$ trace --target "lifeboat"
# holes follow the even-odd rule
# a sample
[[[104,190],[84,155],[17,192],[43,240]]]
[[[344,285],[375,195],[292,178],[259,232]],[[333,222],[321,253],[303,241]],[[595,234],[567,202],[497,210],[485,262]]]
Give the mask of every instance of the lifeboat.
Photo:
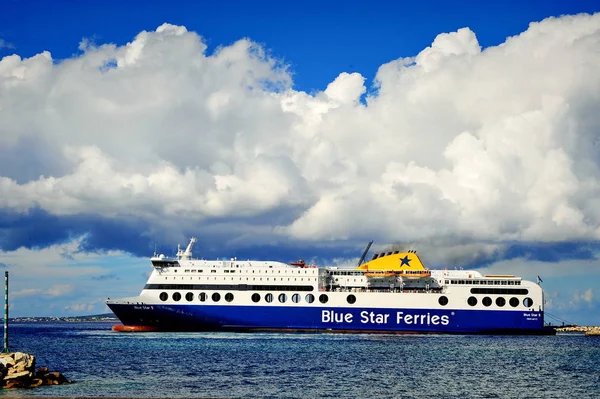
[[[390,270],[376,270],[372,271],[367,271],[363,274],[367,277],[372,278],[378,278],[393,277],[395,276],[395,272]]]
[[[417,279],[426,278],[431,276],[431,271],[429,270],[400,270],[399,272],[399,276],[408,279]]]

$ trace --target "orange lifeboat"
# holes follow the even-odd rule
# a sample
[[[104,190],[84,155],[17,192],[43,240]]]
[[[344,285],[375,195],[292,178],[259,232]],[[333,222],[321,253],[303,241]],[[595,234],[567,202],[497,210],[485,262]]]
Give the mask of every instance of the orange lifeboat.
[[[399,276],[400,276],[407,279],[415,279],[426,278],[431,276],[431,271],[429,270],[403,270],[399,271]]]
[[[363,274],[367,277],[374,278],[380,278],[391,277],[395,276],[395,272],[390,270],[376,270],[372,271],[367,271]]]

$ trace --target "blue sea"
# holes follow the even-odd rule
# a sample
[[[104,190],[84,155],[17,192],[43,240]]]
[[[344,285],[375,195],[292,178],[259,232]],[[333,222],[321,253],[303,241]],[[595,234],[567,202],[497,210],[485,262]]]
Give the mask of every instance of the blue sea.
[[[9,326],[9,350],[35,354],[38,367],[44,366],[63,373],[75,383],[21,390],[2,390],[0,397],[53,397],[242,398],[580,398],[600,398],[600,338],[569,334],[543,337],[412,335],[249,333],[120,333],[111,331],[112,323],[14,323]]]

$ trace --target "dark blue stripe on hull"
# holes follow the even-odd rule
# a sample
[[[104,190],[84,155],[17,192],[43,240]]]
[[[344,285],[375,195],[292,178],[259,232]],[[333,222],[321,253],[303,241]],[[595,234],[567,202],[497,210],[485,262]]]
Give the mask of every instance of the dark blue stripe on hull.
[[[348,332],[417,333],[500,334],[548,334],[554,331],[543,328],[543,312],[487,310],[393,309],[293,307],[265,306],[266,307],[225,305],[220,306],[186,305],[126,305],[108,304],[124,325],[153,326],[165,331],[327,331]]]

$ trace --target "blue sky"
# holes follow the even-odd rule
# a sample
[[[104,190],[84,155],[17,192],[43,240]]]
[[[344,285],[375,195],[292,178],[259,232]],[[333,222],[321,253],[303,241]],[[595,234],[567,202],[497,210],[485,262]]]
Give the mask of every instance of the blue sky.
[[[543,277],[548,297],[548,312],[573,323],[599,324],[597,284],[600,280],[600,205],[597,201],[599,175],[597,73],[598,18],[591,17],[600,7],[593,1],[499,2],[297,2],[228,2],[0,1],[0,190],[0,261],[11,273],[15,298],[11,305],[13,316],[103,313],[103,298],[134,295],[140,290],[149,271],[144,259],[156,248],[168,254],[191,235],[199,237],[198,256],[264,258],[291,261],[300,256],[324,264],[352,264],[371,238],[382,248],[396,244],[417,248],[430,267],[452,266]]]

